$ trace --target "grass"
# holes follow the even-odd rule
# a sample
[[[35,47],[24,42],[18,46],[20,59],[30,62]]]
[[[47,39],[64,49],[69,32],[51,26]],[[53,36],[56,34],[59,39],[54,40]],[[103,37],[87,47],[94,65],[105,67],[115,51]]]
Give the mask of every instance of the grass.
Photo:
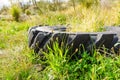
[[[76,7],[76,11],[74,11],[74,10],[71,6],[68,10],[57,12],[49,12],[43,15],[40,16],[44,17],[40,19],[40,23],[42,24],[53,25],[70,24],[71,29],[72,27],[71,31],[74,32],[87,32],[85,31],[89,32],[104,31],[103,26],[116,26],[120,25],[119,21],[120,9],[119,10],[120,5],[114,5],[110,8],[106,8],[96,7],[87,8],[81,5],[79,5]]]
[[[88,8],[81,6],[83,5],[78,5],[76,8],[76,12],[71,6],[68,10],[57,12],[51,12],[44,14],[32,16],[30,16],[28,20],[23,22],[18,22],[6,20],[0,20],[0,53],[4,53],[0,55],[0,79],[3,80],[91,80],[119,80],[120,78],[120,56],[117,54],[110,55],[109,57],[106,57],[105,54],[100,54],[99,52],[95,51],[91,55],[86,52],[81,53],[81,58],[76,60],[71,60],[70,56],[68,56],[69,52],[69,48],[63,48],[59,47],[57,43],[54,44],[54,49],[49,48],[49,52],[44,52],[46,59],[45,61],[41,61],[40,56],[36,55],[33,51],[28,48],[28,42],[27,35],[28,35],[27,31],[29,27],[40,24],[56,25],[61,24],[65,25],[66,24],[70,24],[72,29],[69,31],[78,32],[78,31],[83,32],[104,31],[104,27],[102,26],[119,26],[120,24],[120,6],[118,3],[117,5],[113,5],[110,9],[106,8],[101,9],[100,7],[94,7]],[[43,70],[45,64],[46,68],[44,69]]]

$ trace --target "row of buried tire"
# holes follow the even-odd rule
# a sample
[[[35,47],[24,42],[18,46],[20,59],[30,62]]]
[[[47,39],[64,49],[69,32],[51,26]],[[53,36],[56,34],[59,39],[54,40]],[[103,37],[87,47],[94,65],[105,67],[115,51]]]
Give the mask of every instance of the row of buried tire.
[[[35,54],[36,53],[39,53],[40,49],[47,50],[47,45],[48,45],[52,48],[53,43],[57,41],[59,45],[59,46],[64,47],[68,46],[73,48],[72,49],[71,51],[73,52],[77,49],[78,49],[82,52],[84,50],[90,52],[91,52],[95,49],[101,49],[103,47],[108,50],[111,51],[111,48],[115,53],[119,53],[120,45],[120,27],[105,27],[106,31],[104,32],[92,32],[88,33],[78,32],[79,33],[66,32],[66,30],[67,28],[63,26],[57,27],[59,26],[34,26],[36,27],[31,27],[28,32],[28,36],[29,46],[30,48],[34,49]]]

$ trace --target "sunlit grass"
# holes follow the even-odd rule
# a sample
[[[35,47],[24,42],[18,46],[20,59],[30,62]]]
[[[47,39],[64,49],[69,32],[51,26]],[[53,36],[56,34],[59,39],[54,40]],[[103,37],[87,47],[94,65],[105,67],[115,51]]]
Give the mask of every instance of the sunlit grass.
[[[99,6],[88,8],[85,7],[81,5],[76,6],[76,8],[74,11],[73,7],[71,7],[67,10],[53,12],[49,12],[45,14],[43,14],[39,17],[40,16],[33,17],[32,19],[36,24],[51,25],[63,25],[70,24],[71,29],[72,27],[71,31],[76,32],[89,32],[104,31],[103,26],[119,26],[120,24],[120,7],[119,3],[114,3],[111,7],[107,8],[109,7],[103,7]]]
[[[108,9],[109,8],[101,8],[100,6],[96,7],[94,7],[87,9],[83,7],[79,6],[76,8],[76,12],[74,12],[74,11],[70,9],[70,12],[68,9],[67,13],[68,15],[72,15],[73,16],[69,18],[69,22],[67,23],[71,24],[72,28],[72,31],[79,32],[77,31],[84,32],[90,32],[103,31],[99,29],[103,28],[103,26],[119,26],[120,24],[119,20],[120,10],[120,5],[113,5],[112,7]],[[71,14],[72,13],[74,14]]]

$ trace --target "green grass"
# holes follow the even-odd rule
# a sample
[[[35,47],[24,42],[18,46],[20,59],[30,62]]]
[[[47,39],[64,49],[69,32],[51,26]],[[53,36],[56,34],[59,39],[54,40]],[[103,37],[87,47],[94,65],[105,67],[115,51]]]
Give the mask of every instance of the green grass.
[[[118,6],[114,6],[113,8],[109,9],[102,9],[98,7],[97,11],[96,8],[92,8],[86,9],[85,7],[81,6],[77,6],[76,9],[76,13],[71,7],[67,10],[58,12],[49,12],[48,14],[44,14],[31,16],[29,17],[31,18],[26,21],[22,22],[18,22],[6,20],[0,20],[0,53],[4,53],[0,55],[0,79],[3,80],[119,80],[120,78],[120,57],[118,54],[114,54],[110,55],[108,52],[109,56],[110,57],[104,56],[107,54],[100,54],[99,52],[95,51],[91,54],[89,54],[86,52],[81,53],[81,59],[71,60],[71,56],[68,54],[74,54],[79,53],[77,50],[73,53],[69,53],[69,48],[65,47],[59,47],[57,43],[54,43],[53,48],[54,49],[52,49],[48,47],[48,52],[42,52],[45,56],[46,60],[42,61],[40,56],[35,54],[32,50],[28,48],[28,37],[27,39],[28,34],[27,32],[29,28],[29,27],[34,26],[40,24],[44,24],[53,25],[62,24],[66,25],[67,24],[71,24],[72,31],[76,32],[77,31],[86,31],[90,32],[97,31],[102,31],[104,30],[103,26],[110,25],[114,25],[118,26],[120,23],[120,12],[119,7],[119,3]],[[45,65],[46,67],[47,68],[43,69]]]

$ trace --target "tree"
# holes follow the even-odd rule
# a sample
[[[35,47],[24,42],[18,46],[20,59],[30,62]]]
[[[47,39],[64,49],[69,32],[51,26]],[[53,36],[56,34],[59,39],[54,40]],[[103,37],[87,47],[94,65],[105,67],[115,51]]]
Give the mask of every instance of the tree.
[[[7,6],[3,6],[0,11],[0,14],[4,13],[3,12],[7,13],[9,8]]]
[[[43,13],[41,9],[38,5],[36,0],[32,0],[33,5],[41,12],[39,13]]]
[[[74,8],[74,12],[75,10],[75,6],[76,8],[75,1],[76,0],[71,0],[73,8]]]

